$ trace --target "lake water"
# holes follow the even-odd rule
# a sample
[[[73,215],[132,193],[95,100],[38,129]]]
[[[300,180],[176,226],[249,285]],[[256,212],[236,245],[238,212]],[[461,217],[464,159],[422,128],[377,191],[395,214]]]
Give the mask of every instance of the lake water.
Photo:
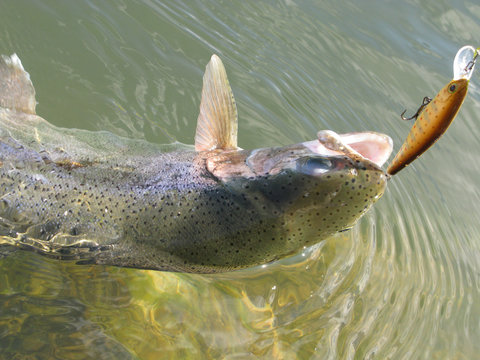
[[[180,274],[96,266],[81,266],[26,252],[16,252],[0,260],[0,359],[479,359],[480,349],[480,148],[478,137],[480,130],[480,74],[475,73],[465,103],[446,135],[424,156],[392,179],[384,196],[353,230],[325,241],[293,257],[266,266],[218,275]],[[452,64],[456,51],[463,45],[479,46],[480,5],[472,1],[349,1],[345,0],[209,1],[105,0],[101,1],[3,0],[0,4],[0,54],[18,53],[37,90],[37,113],[57,126],[105,131],[158,143],[193,143],[204,68],[213,52],[223,58],[239,110],[239,145],[246,149],[294,143],[315,138],[318,129],[331,129],[337,132],[372,130],[391,135],[397,151],[412,125],[400,120],[400,112],[414,113],[424,96],[434,96],[452,77]]]

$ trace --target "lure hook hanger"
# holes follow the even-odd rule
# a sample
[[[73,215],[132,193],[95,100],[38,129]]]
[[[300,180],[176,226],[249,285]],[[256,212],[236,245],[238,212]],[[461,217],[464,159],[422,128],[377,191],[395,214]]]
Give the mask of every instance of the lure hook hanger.
[[[475,64],[478,54],[478,52],[480,48],[477,48],[474,53],[473,59],[468,62],[464,69],[465,74],[466,73],[469,73],[471,71]]]
[[[424,96],[422,103],[414,115],[408,118],[403,116],[407,110],[404,110],[400,116],[401,116],[401,119],[406,121],[416,119],[427,105],[432,101],[432,98],[426,96],[425,98]]]

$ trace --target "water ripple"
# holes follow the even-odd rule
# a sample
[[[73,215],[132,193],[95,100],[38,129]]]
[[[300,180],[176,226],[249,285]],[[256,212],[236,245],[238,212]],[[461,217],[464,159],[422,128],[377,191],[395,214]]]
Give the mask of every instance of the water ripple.
[[[478,144],[480,97],[477,82],[472,78],[469,95],[455,123],[433,149],[393,179],[381,201],[350,232],[328,239],[292,258],[257,268],[229,274],[205,276],[78,266],[18,252],[0,259],[0,340],[10,355],[16,352],[28,356],[47,354],[52,358],[180,358],[220,358],[357,359],[474,358],[479,352],[480,316],[480,244],[479,237]],[[451,78],[451,62],[457,47],[474,39],[480,7],[470,2],[452,5],[434,1],[386,2],[315,2],[306,0],[225,2],[136,0],[91,2],[1,2],[0,10],[1,53],[18,52],[36,85],[39,113],[56,125],[108,131],[121,135],[162,143],[173,141],[192,143],[201,90],[201,76],[212,52],[223,58],[239,108],[240,147],[251,148],[291,143],[314,138],[318,129],[327,128],[340,132],[374,130],[391,134],[398,148],[411,126],[397,119],[404,108],[413,109],[424,95],[432,95]]]

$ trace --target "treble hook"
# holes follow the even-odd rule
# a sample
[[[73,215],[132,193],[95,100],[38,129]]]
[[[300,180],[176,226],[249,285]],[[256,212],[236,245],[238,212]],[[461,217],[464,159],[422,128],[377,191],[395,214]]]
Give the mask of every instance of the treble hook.
[[[432,101],[432,98],[425,96],[421,105],[413,116],[408,118],[404,117],[404,113],[405,114],[407,110],[404,110],[401,115],[401,119],[406,121],[416,119],[427,105]]]

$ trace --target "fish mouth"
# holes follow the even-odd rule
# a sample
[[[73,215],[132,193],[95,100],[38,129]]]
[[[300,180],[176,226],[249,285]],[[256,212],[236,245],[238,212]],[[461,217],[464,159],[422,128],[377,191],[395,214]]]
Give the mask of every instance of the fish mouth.
[[[393,146],[391,138],[386,135],[374,132],[359,132],[340,134],[328,130],[324,130],[317,133],[317,140],[309,141],[288,146],[271,148],[261,148],[250,151],[244,150],[239,151],[213,152],[206,155],[206,167],[213,176],[223,181],[241,177],[253,178],[257,176],[276,175],[285,170],[299,171],[312,175],[319,176],[331,170],[339,170],[344,169],[346,165],[364,169],[368,168],[382,172],[381,167],[388,159],[391,154]],[[337,158],[338,161],[330,162],[328,158]],[[342,157],[350,159],[350,161],[339,159]]]
[[[371,162],[380,168],[389,158],[393,149],[393,141],[389,136],[381,133],[373,132],[355,132],[342,134],[338,134],[329,130],[324,130],[317,133],[317,140],[308,141],[301,144],[316,154],[322,156],[345,156]]]

